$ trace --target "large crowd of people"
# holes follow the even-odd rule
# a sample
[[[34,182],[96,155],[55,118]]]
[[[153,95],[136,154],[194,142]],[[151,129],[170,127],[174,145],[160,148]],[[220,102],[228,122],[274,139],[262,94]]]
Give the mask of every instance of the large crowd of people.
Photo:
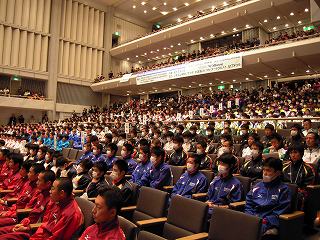
[[[28,90],[29,89],[24,90],[20,87],[15,94],[11,93],[9,88],[0,89],[0,96],[5,96],[9,97],[12,96],[17,97],[30,99],[37,100],[45,100],[45,96],[41,93],[36,91],[32,91]]]
[[[319,124],[308,119],[319,115],[319,80],[311,80],[303,83],[282,83],[273,87],[239,91],[221,91],[167,99],[157,99],[141,102],[133,101],[123,104],[115,104],[111,107],[102,109],[96,106],[84,111],[80,117],[75,114],[71,118],[59,121],[34,124],[12,124],[0,127],[0,166],[1,190],[15,190],[0,192],[0,240],[13,235],[17,239],[27,238],[34,239],[43,239],[53,237],[57,239],[69,239],[80,228],[83,216],[74,199],[73,193],[85,199],[94,199],[96,205],[93,211],[93,217],[96,223],[85,230],[79,239],[85,239],[98,234],[101,240],[113,233],[119,239],[125,239],[117,219],[120,206],[130,206],[135,204],[135,186],[153,188],[166,192],[166,186],[172,186],[171,197],[178,195],[190,199],[197,193],[206,193],[204,199],[208,207],[208,216],[212,215],[214,207],[230,208],[232,203],[246,199],[244,213],[263,218],[262,231],[264,239],[273,239],[279,232],[279,215],[290,212],[291,194],[287,183],[296,184],[299,189],[297,208],[305,212],[306,226],[312,227],[314,223],[318,225],[320,221],[320,216],[310,205],[307,186],[318,183],[318,176],[320,169]],[[236,175],[250,178],[253,182],[260,179],[248,193],[244,193],[242,184]],[[172,166],[185,166],[185,171],[173,185]],[[28,217],[19,220],[16,210],[24,208],[33,209]],[[68,148],[77,149],[77,157],[70,158],[62,153]],[[31,230],[31,224],[36,223],[40,218],[43,223],[34,234]],[[303,120],[295,120],[290,124],[280,119],[286,117],[303,117]],[[105,226],[113,225],[114,232],[105,231]],[[212,173],[215,177],[209,180],[204,170]],[[16,204],[11,205],[7,202],[12,198],[17,198]],[[278,118],[277,124],[264,118]],[[181,122],[179,121],[200,119],[199,122]],[[227,119],[240,119],[235,121]]]
[[[181,64],[191,61],[198,60],[205,58],[217,56],[230,54],[250,50],[254,48],[261,47],[265,47],[280,44],[290,40],[297,39],[304,39],[305,37],[312,36],[319,33],[314,29],[307,31],[300,31],[294,32],[290,34],[286,32],[281,32],[278,37],[273,37],[268,40],[267,39],[263,45],[258,38],[254,38],[245,42],[234,43],[232,44],[220,47],[208,47],[204,49],[198,51],[188,52],[181,53],[180,55],[174,56],[168,58],[164,61],[159,63],[149,64],[137,68],[132,67],[130,71],[117,73],[109,72],[108,79],[121,78],[124,74],[133,73],[140,73],[146,71],[153,70],[174,65]],[[94,81],[94,83],[104,81],[107,79],[102,75],[97,77]]]

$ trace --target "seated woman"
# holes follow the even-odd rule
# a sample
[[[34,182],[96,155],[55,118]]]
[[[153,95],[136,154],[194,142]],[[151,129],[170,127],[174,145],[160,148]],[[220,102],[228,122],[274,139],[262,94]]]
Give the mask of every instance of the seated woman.
[[[73,184],[73,188],[76,190],[82,190],[86,189],[90,182],[91,182],[91,178],[89,174],[89,171],[92,167],[92,163],[90,159],[85,159],[80,162],[80,163],[76,168],[77,174],[72,180]]]
[[[88,197],[90,198],[97,197],[98,194],[100,190],[104,188],[108,185],[106,181],[105,180],[105,175],[107,170],[107,166],[105,162],[101,161],[94,163],[92,169],[92,179],[88,186],[86,190],[86,193],[82,196],[84,197]]]

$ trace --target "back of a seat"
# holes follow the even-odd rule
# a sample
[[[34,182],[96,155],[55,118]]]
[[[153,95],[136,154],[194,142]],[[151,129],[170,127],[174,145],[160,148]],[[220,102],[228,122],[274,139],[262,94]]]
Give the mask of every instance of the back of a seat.
[[[194,200],[176,195],[172,197],[171,202],[169,209],[167,218],[167,222],[165,223],[163,233],[163,237],[169,239],[174,239],[202,232],[205,230],[207,220],[208,206],[207,204],[200,201]]]
[[[137,237],[138,228],[135,224],[124,218],[120,216],[118,216],[119,222],[119,224],[125,235],[126,239],[135,240]]]
[[[63,157],[67,158],[71,149],[72,148],[64,148],[63,147],[62,152]]]
[[[76,160],[77,155],[78,151],[77,149],[70,149],[70,151],[68,155],[68,158],[71,160]]]
[[[78,161],[80,158],[85,152],[84,150],[78,150],[77,155],[75,160]]]
[[[242,156],[241,155],[240,151],[242,146],[241,144],[235,144],[233,145],[234,147],[234,155],[238,156]]]
[[[298,200],[298,185],[289,183],[287,183],[288,186],[290,190],[291,194],[291,210],[292,212],[297,210]]]
[[[238,176],[234,176],[241,182],[243,188],[243,192],[242,199],[244,200],[247,194],[250,190],[251,189],[251,185],[252,179],[248,177],[240,176],[242,175],[236,175]]]
[[[153,218],[157,218],[165,216],[166,209],[168,204],[168,199],[169,197],[167,192],[162,191],[155,189],[147,187],[141,187],[139,192],[139,196],[137,202],[137,209],[134,211],[133,216],[133,221],[135,222],[140,220],[144,220]]]
[[[208,183],[210,184],[214,177],[214,175],[213,171],[209,170],[200,170],[200,172],[204,174],[207,179]]]
[[[283,137],[284,138],[288,139],[290,136],[290,129],[279,129],[278,128],[277,133]]]
[[[85,229],[91,225],[94,224],[93,215],[92,217],[92,212],[94,205],[94,203],[83,198],[77,197],[75,199],[79,206],[84,216],[84,229]]]
[[[184,166],[176,166],[170,165],[171,173],[172,173],[173,185],[175,185],[180,178],[181,176],[185,171],[186,167]]]
[[[248,215],[241,212],[223,208],[214,207],[213,212],[214,213],[211,218],[210,222],[209,235],[209,240],[224,240],[228,239],[247,240],[261,240],[261,233],[262,219],[255,216]],[[232,226],[232,229],[229,228]]]
[[[140,231],[138,236],[138,240],[167,240],[163,238],[152,233],[145,231]]]

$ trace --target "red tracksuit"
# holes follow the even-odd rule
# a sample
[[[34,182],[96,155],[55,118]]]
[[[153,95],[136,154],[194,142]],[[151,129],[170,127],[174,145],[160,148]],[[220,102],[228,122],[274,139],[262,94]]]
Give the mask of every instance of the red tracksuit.
[[[30,182],[28,181],[23,187],[18,197],[18,199],[16,203],[10,207],[7,206],[3,204],[4,205],[0,205],[0,212],[14,210],[14,211],[17,209],[25,208],[26,204],[29,202],[36,191],[37,188],[36,181]]]
[[[95,224],[87,228],[79,239],[80,240],[126,240],[126,238],[122,230],[119,225],[118,219],[116,219],[110,223]]]
[[[18,170],[16,173],[14,173],[11,177],[7,177],[3,182],[1,185],[1,188],[4,189],[14,189],[14,187],[18,184],[22,184],[18,182],[21,182],[21,178],[22,178]]]
[[[57,204],[58,207],[54,208],[54,209],[49,216],[47,222],[43,222],[36,232],[36,233],[31,236],[29,240],[47,240],[66,239],[71,239],[74,233],[79,229],[83,222],[83,216],[81,211],[76,201],[71,197],[65,201]]]
[[[13,188],[9,188],[7,189],[11,189],[15,191],[11,193],[7,193],[3,198],[5,200],[9,198],[14,198],[18,197],[22,190],[25,184],[28,183],[28,178],[26,177],[22,178],[22,176],[20,179]]]

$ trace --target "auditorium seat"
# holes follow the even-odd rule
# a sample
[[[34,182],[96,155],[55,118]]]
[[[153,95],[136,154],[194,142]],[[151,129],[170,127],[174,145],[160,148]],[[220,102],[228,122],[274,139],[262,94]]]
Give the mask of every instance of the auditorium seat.
[[[73,239],[75,239],[79,238],[84,230],[89,227],[89,226],[94,224],[94,220],[93,218],[92,211],[95,205],[95,204],[83,198],[77,197],[75,199],[84,217],[84,221],[83,224],[80,229],[77,230],[73,235]]]
[[[63,148],[62,151],[62,156],[65,158],[67,158],[70,152],[71,148]]]
[[[242,200],[244,200],[248,192],[250,191],[251,187],[252,179],[248,177],[246,177],[236,174],[235,177],[240,181],[243,188],[242,195]]]
[[[119,224],[124,233],[126,237],[126,239],[135,240],[136,240],[137,236],[138,228],[135,224],[124,218],[120,216],[118,216]]]
[[[78,150],[76,149],[70,149],[70,151],[68,155],[68,159],[70,159],[70,161],[75,161],[77,156]]]
[[[186,198],[176,195],[172,197],[170,206],[168,210],[167,218],[159,218],[141,221],[136,222],[138,226],[151,226],[160,226],[164,223],[163,228],[162,237],[169,239],[176,239],[203,232],[205,230],[207,217],[208,207],[205,203],[191,199]]]
[[[152,233],[145,231],[140,231],[138,236],[138,240],[166,240],[166,239]]]
[[[283,137],[285,139],[289,139],[290,137],[290,129],[277,129],[277,133]]]
[[[80,158],[85,152],[84,150],[78,150],[76,157],[75,161],[76,160],[77,162]]]

